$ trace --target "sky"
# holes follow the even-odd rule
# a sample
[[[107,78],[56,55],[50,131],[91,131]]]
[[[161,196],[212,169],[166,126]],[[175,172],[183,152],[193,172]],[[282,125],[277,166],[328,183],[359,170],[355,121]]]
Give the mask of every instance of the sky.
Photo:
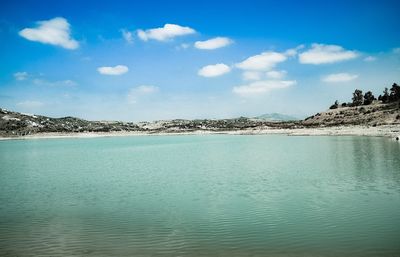
[[[240,1],[176,1],[121,1],[117,0],[77,1],[42,1],[1,0],[0,8],[0,107],[15,111],[45,115],[54,117],[73,116],[91,120],[147,121],[165,119],[229,118],[243,116],[253,117],[266,113],[281,113],[302,118],[327,109],[334,101],[349,102],[356,88],[379,95],[384,88],[400,82],[400,20],[398,14],[400,2],[384,0],[376,1],[258,1],[254,0]]]

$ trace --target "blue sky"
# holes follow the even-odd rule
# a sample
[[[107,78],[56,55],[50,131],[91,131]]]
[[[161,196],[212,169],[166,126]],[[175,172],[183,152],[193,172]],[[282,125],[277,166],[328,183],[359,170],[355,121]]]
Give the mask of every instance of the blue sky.
[[[115,1],[9,1],[1,1],[0,6],[0,106],[12,110],[54,116],[76,116],[88,119],[113,119],[134,121],[179,118],[226,118],[276,112],[303,117],[326,109],[334,100],[349,101],[355,88],[373,91],[377,96],[384,87],[400,81],[400,20],[398,16],[400,2],[396,1],[154,1]]]

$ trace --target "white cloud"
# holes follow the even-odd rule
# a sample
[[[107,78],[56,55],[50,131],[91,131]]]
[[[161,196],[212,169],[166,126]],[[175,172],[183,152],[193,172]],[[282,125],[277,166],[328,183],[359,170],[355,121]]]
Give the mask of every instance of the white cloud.
[[[74,81],[70,80],[67,80],[53,81],[49,81],[42,79],[34,79],[33,82],[36,85],[40,86],[57,87],[74,87],[78,85],[79,84]]]
[[[351,81],[357,78],[358,78],[358,76],[357,74],[341,73],[337,73],[335,74],[330,74],[322,78],[322,81],[330,83],[341,82],[346,82]]]
[[[74,87],[78,85],[79,84],[72,80],[62,80],[64,81],[59,81],[60,84],[65,86]]]
[[[263,81],[258,81],[250,83],[250,84],[238,86],[233,88],[233,93],[243,97],[256,96],[258,95],[267,93],[273,90],[277,90],[287,88],[298,83],[295,81],[284,81],[270,80],[267,80]]]
[[[159,91],[159,88],[155,86],[149,85],[142,85],[140,86],[139,86],[135,88],[134,87],[135,92],[137,92],[143,94],[148,94],[155,93]]]
[[[26,28],[20,31],[19,30],[19,35],[29,40],[34,41],[40,42],[46,44],[56,45],[68,49],[75,49],[79,47],[79,43],[71,37],[70,32],[70,25],[66,19],[61,17],[57,17],[49,20],[37,22],[38,26],[35,28]]]
[[[82,56],[81,60],[87,62],[91,61],[93,59],[91,57],[87,56],[83,57]]]
[[[151,85],[143,85],[136,87],[129,90],[128,95],[128,101],[131,103],[135,103],[137,102],[138,98],[142,97],[146,95],[150,95],[159,92],[159,87],[158,87]]]
[[[127,43],[133,43],[133,33],[127,30],[123,29],[121,31],[123,37]]]
[[[100,67],[97,69],[100,74],[107,75],[121,75],[129,71],[128,67],[123,65],[116,65],[118,66],[110,67]]]
[[[255,55],[248,58],[242,62],[236,64],[236,67],[245,70],[256,70],[260,71],[265,70],[269,70],[275,67],[278,63],[283,62],[288,58],[284,55],[284,54],[276,52],[268,51],[270,52],[264,52],[258,55]]]
[[[246,71],[242,73],[242,76],[243,80],[261,80],[265,78],[277,80],[284,78],[286,76],[287,72],[283,70],[280,71],[272,70],[267,72],[266,73],[258,71]]]
[[[43,103],[39,101],[34,101],[29,100],[25,101],[17,103],[17,106],[20,106],[24,108],[36,108],[40,107],[44,105]]]
[[[336,45],[312,44],[312,48],[300,54],[299,55],[299,59],[300,63],[305,64],[316,64],[314,65],[322,64],[338,62],[352,59],[358,57],[358,53],[355,51],[345,50],[343,47]]]
[[[160,28],[156,28],[144,30],[139,29],[137,32],[138,37],[142,40],[144,41],[148,41],[150,39],[161,41],[166,41],[178,36],[182,36],[186,35],[193,34],[197,31],[189,27],[184,27],[179,25],[173,24],[165,24],[164,27]]]
[[[190,46],[191,45],[187,43],[183,43],[175,47],[176,50],[184,50],[189,48]]]
[[[295,48],[292,48],[285,51],[285,55],[291,57],[296,56],[298,52],[298,50],[303,49],[304,47],[304,45],[300,45]]]
[[[13,74],[15,79],[19,81],[26,80],[28,76],[28,73],[26,72],[17,72]]]
[[[229,45],[233,43],[234,42],[230,39],[226,37],[217,37],[204,41],[196,41],[194,45],[197,49],[207,50],[211,50],[221,48]]]
[[[267,77],[271,79],[281,79],[285,77],[287,73],[287,72],[283,70],[279,71],[271,70],[273,71],[268,71],[266,74]]]
[[[186,43],[183,43],[180,45],[182,49],[186,49],[190,47],[190,45]]]
[[[364,61],[368,62],[372,62],[376,60],[377,60],[377,58],[372,56],[368,56],[364,58]]]
[[[399,54],[400,54],[400,47],[396,48],[395,47],[392,51],[394,52],[392,53]]]
[[[293,57],[291,56],[296,56],[297,54],[297,50],[295,49],[289,49],[285,51],[285,54],[288,56]]]
[[[262,73],[257,71],[247,71],[243,72],[242,76],[243,80],[260,80],[262,76]]]
[[[229,73],[231,69],[230,67],[222,63],[218,63],[220,64],[210,65],[208,65],[203,67],[198,71],[198,75],[205,77],[215,77],[220,76],[224,74]]]

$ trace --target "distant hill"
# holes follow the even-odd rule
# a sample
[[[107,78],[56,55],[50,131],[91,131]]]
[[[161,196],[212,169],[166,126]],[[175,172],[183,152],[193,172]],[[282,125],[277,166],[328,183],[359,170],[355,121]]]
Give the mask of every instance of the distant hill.
[[[199,131],[217,132],[238,131],[246,131],[272,129],[288,129],[332,127],[361,125],[374,127],[384,125],[391,125],[400,126],[400,87],[395,82],[390,89],[386,88],[377,100],[370,91],[366,92],[364,96],[361,90],[356,89],[353,95],[352,102],[340,104],[337,100],[327,111],[315,114],[303,120],[287,115],[276,113],[266,114],[251,118],[242,117],[230,119],[208,119],[186,120],[180,119],[138,123],[114,121],[89,121],[72,117],[53,118],[39,115],[26,114],[17,112],[10,111],[0,108],[0,137],[14,137],[40,133],[71,133],[94,132],[138,132],[150,134],[153,133],[177,133]],[[400,127],[390,131],[395,133],[400,132]]]
[[[293,116],[277,113],[267,113],[269,114],[264,114],[256,117],[254,118],[268,121],[292,121],[299,120],[299,119]]]
[[[298,120],[294,117],[275,113],[262,115],[255,118],[247,118],[243,117],[231,119],[177,120],[171,120],[135,123],[129,122],[107,121],[89,121],[72,117],[54,118],[38,115],[25,114],[6,110],[0,108],[0,137],[6,137],[21,136],[40,133],[66,133],[99,132],[116,132],[120,131],[129,132],[135,131],[149,134],[154,133],[174,133],[198,131],[223,132],[230,131],[241,131],[259,129],[280,129],[311,128],[341,126],[362,125],[372,126],[389,125],[400,125],[400,101],[384,103],[375,100],[372,104],[360,106],[348,107],[340,107],[316,114],[303,120]]]
[[[108,121],[89,121],[73,117],[53,118],[39,115],[25,114],[11,111],[0,108],[0,137],[15,136],[21,136],[42,133],[73,133],[96,132],[119,132],[123,131],[128,132],[141,132],[150,134],[162,132],[165,133],[176,132],[207,131],[233,131],[250,129],[267,127],[286,128],[290,128],[294,126],[299,125],[294,122],[288,122],[270,121],[259,119],[252,119],[243,117],[230,119],[224,119],[212,120],[208,119],[198,120],[184,120],[180,119],[160,121],[134,123],[130,122]]]

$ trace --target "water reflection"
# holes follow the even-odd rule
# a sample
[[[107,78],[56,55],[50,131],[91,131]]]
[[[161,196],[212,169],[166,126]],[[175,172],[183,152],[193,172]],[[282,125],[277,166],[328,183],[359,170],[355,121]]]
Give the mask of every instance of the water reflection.
[[[365,138],[362,137],[353,139],[353,148],[355,179],[365,186],[370,186],[374,184],[377,186],[389,185],[395,183],[399,186],[400,178],[400,165],[399,144],[388,139],[372,138]]]

